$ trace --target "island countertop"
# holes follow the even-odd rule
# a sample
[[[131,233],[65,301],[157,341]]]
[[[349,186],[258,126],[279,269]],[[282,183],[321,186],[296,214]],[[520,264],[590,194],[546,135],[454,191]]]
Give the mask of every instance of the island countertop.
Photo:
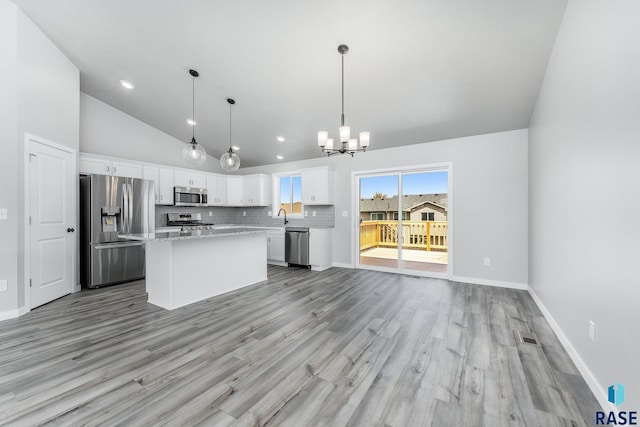
[[[270,230],[270,228],[240,227],[235,227],[231,228],[224,228],[208,230],[198,230],[180,231],[128,234],[117,235],[121,238],[140,241],[156,241],[179,240],[224,237],[245,234],[250,234],[263,233]]]

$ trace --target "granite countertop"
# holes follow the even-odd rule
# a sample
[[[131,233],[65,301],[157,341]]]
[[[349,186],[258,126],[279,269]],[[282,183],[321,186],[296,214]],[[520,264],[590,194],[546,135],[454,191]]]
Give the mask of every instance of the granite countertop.
[[[245,234],[249,234],[264,233],[270,229],[266,227],[261,228],[253,227],[235,227],[233,228],[227,228],[208,230],[176,231],[170,232],[162,232],[118,235],[119,238],[142,241],[163,240],[163,241],[172,240],[184,240],[191,239],[210,238],[230,236]]]

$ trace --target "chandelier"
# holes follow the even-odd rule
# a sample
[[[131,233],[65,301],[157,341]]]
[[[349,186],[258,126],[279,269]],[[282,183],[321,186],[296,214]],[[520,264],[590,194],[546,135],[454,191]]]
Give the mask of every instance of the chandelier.
[[[349,50],[347,45],[342,44],[338,46],[338,51],[341,55],[342,67],[342,78],[341,82],[342,88],[342,101],[341,124],[339,128],[339,145],[334,148],[334,139],[328,137],[328,131],[318,131],[318,144],[322,151],[329,156],[336,154],[343,154],[348,153],[353,157],[354,153],[358,151],[366,151],[370,141],[370,133],[367,131],[359,133],[359,142],[360,148],[358,148],[358,139],[351,138],[350,127],[345,125],[344,106],[344,56]]]
[[[197,165],[204,163],[207,155],[205,150],[202,146],[198,144],[195,138],[195,78],[199,76],[199,73],[195,70],[192,69],[188,71],[192,77],[192,116],[191,120],[193,121],[192,130],[192,140],[185,145],[182,150],[182,157],[187,163]]]

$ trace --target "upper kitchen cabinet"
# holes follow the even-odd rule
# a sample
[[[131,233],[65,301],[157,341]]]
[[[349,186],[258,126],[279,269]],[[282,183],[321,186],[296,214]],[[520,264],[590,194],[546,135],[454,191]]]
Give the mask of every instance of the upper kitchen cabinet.
[[[244,181],[243,176],[226,176],[227,192],[227,206],[243,206],[244,190]]]
[[[207,174],[206,176],[208,203],[208,205],[213,206],[222,206],[227,204],[227,177],[223,175],[215,174]]]
[[[112,158],[90,154],[80,153],[79,158],[79,173],[86,174],[92,174],[109,175],[136,178],[142,178],[143,175],[142,164],[134,162],[130,162]]]
[[[200,173],[196,171],[191,170],[179,169],[181,170],[176,169],[174,172],[174,185],[177,187],[204,188],[206,188],[207,184],[206,177],[205,173]]]
[[[271,188],[271,179],[269,175],[261,174],[256,174],[254,175],[248,175],[244,176],[243,201],[244,206],[267,206],[270,204]]]
[[[157,166],[145,165],[143,169],[143,178],[146,179],[154,180],[156,204],[163,205],[173,205],[174,187],[174,169]]]
[[[332,168],[328,167],[319,167],[315,168],[301,169],[302,199],[303,205],[330,205],[334,204],[334,172]]]

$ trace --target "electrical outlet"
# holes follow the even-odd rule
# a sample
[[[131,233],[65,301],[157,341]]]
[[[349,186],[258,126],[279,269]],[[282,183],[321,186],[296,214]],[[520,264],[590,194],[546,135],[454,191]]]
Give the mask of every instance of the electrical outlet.
[[[272,217],[272,213],[271,210],[267,210],[267,215],[268,217]]]
[[[213,212],[211,211],[209,211],[209,216],[212,217],[213,216]]]
[[[3,208],[1,209],[0,210],[0,220],[7,220],[8,218],[8,209],[4,208]]]
[[[486,257],[484,259],[484,266],[490,266],[491,263],[490,258]]]
[[[312,211],[312,216],[315,217],[316,217],[316,211]]]
[[[346,211],[342,211],[342,216],[344,217],[348,217],[349,215],[348,211],[344,210]]]
[[[3,291],[7,291],[7,288],[8,284],[7,280],[0,280],[0,292]]]
[[[308,217],[308,211],[305,211],[305,212],[304,216],[307,217]]]
[[[246,216],[246,211],[243,211],[243,216]]]
[[[589,337],[594,343],[596,340],[596,323],[591,320],[589,320]]]

